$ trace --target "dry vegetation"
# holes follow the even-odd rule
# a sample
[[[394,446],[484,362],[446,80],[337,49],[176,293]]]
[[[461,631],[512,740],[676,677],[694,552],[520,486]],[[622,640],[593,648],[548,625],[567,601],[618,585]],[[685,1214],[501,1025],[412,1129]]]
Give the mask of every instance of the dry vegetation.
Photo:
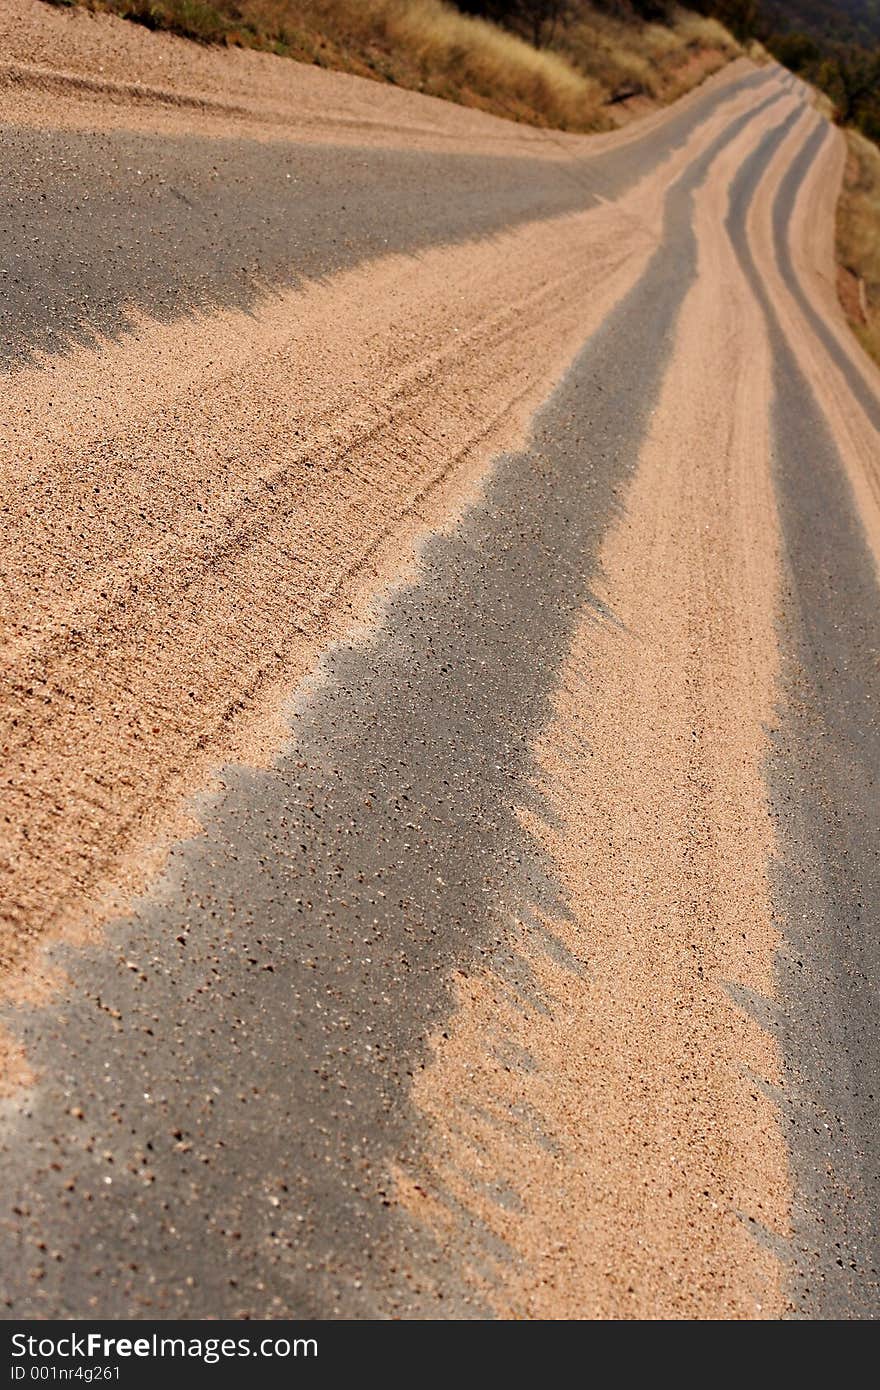
[[[717,21],[683,10],[675,12],[670,24],[635,23],[584,7],[560,36],[560,45],[578,70],[592,77],[603,92],[605,102],[615,102],[626,96],[646,96],[660,102],[673,100],[740,51],[730,35]]]
[[[266,48],[298,59],[386,81],[534,124],[579,131],[609,128],[627,97],[670,101],[741,51],[720,24],[685,11],[674,11],[668,24],[644,24],[634,18],[618,19],[593,9],[588,2],[574,6],[572,17],[558,33],[552,49],[540,49],[495,25],[460,13],[442,0],[53,0],[57,3],[77,3],[200,40]]]
[[[849,149],[844,185],[838,207],[837,250],[840,267],[840,291],[842,303],[857,334],[868,351],[880,362],[880,148],[858,132],[849,129],[846,133]]]

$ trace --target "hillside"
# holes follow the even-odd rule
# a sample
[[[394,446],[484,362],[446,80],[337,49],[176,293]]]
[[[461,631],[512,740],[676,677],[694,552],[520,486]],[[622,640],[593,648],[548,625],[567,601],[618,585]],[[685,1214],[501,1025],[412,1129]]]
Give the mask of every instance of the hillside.
[[[438,0],[46,0],[107,13],[204,42],[253,47],[400,86],[532,124],[576,131],[608,130],[637,111],[674,100],[737,55],[739,45],[716,19],[672,4],[635,5],[629,0],[583,0],[567,5],[525,4],[453,4]],[[553,23],[534,26],[530,14],[553,15]]]

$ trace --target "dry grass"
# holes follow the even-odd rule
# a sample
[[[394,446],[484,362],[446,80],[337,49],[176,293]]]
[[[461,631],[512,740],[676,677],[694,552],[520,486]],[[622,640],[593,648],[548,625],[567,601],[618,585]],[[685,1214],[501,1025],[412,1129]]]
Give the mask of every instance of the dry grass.
[[[616,123],[616,107],[630,95],[664,102],[675,98],[741,51],[720,24],[686,11],[676,12],[669,26],[627,22],[596,11],[584,0],[559,36],[552,51],[542,50],[490,23],[461,14],[442,0],[75,0],[80,4],[200,40],[264,48],[310,62],[386,81],[534,124],[577,131],[604,129]]]
[[[627,95],[648,97],[660,103],[673,100],[740,52],[734,40],[716,21],[682,10],[675,13],[669,25],[631,23],[585,7],[560,36],[559,45],[581,71],[592,77],[605,93],[605,102],[619,100]]]
[[[839,283],[841,302],[860,340],[876,360],[880,363],[880,148],[855,130],[846,130],[849,151],[842,193],[838,206],[837,233],[837,251],[840,268]]]

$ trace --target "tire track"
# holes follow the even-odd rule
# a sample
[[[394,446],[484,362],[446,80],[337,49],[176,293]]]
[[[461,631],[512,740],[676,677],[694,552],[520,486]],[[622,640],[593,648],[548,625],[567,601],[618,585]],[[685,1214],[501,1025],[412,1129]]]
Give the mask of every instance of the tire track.
[[[8,1311],[15,1315],[150,1315],[172,1309],[176,1315],[473,1315],[485,1306],[454,1259],[414,1224],[389,1187],[393,1167],[414,1150],[419,1128],[410,1101],[411,1078],[426,1062],[426,1038],[449,1012],[453,975],[488,960],[524,1001],[535,996],[535,975],[505,937],[511,917],[522,922],[532,942],[579,969],[531,910],[554,917],[567,911],[544,854],[521,824],[518,806],[543,807],[534,785],[533,738],[549,717],[558,673],[586,604],[604,611],[594,592],[596,553],[631,476],[660,392],[682,305],[698,269],[692,203],[718,156],[744,131],[774,123],[791,99],[773,94],[732,120],[673,184],[667,195],[662,240],[641,279],[606,318],[539,417],[528,449],[502,458],[460,526],[425,545],[418,582],[391,593],[383,623],[368,641],[334,649],[297,713],[289,746],[269,773],[232,772],[199,837],[174,851],[164,880],[130,919],[113,927],[107,947],[51,953],[70,981],[50,1004],[9,1017],[40,1080],[24,1103],[11,1104],[0,1169],[12,1205],[1,1223]]]
[[[785,552],[784,595],[780,624],[782,697],[767,774],[776,816],[779,851],[773,888],[786,944],[778,959],[782,1008],[772,1021],[786,1060],[786,1080],[781,1095],[796,1180],[794,1297],[798,1311],[809,1318],[872,1317],[878,1313],[878,1203],[877,1106],[874,1082],[880,1062],[880,1036],[877,1029],[880,964],[876,902],[877,828],[875,793],[880,765],[877,588],[873,555],[837,443],[768,296],[746,235],[745,175],[733,198],[727,227],[766,321],[774,356],[774,473]],[[796,191],[793,179],[786,179],[776,196],[774,222],[779,250]],[[791,165],[802,179],[809,165],[803,156]],[[803,147],[813,158],[820,143],[812,134]]]
[[[775,198],[772,217],[774,251],[782,279],[815,336],[844,377],[849,390],[877,432],[880,433],[880,403],[875,390],[854,360],[855,340],[848,351],[844,350],[834,332],[812,304],[802,285],[794,267],[788,237],[796,197],[810,168],[832,135],[825,123],[820,122],[815,127],[789,168]]]
[[[537,905],[534,916],[560,945],[553,954],[522,922],[507,929],[538,984],[524,998],[490,965],[457,982],[455,1013],[432,1038],[432,1060],[413,1088],[424,1121],[422,1162],[401,1164],[399,1186],[413,1221],[427,1221],[501,1315],[535,1318],[777,1318],[784,1314],[790,1191],[786,1150],[774,1090],[782,1075],[778,1047],[752,1016],[749,1000],[774,997],[775,930],[768,882],[773,837],[762,774],[775,699],[777,538],[769,458],[770,355],[763,321],[723,231],[727,187],[755,144],[749,129],[719,156],[694,203],[699,272],[684,302],[660,396],[620,513],[600,547],[594,609],[580,618],[536,755],[545,809],[522,816],[565,890],[566,911],[548,918]],[[766,136],[778,148],[789,122]]]

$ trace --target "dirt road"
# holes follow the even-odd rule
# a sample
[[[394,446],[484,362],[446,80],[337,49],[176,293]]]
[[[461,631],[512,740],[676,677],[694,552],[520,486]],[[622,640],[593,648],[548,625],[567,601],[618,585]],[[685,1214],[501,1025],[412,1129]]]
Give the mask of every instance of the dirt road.
[[[212,52],[110,21],[15,0],[0,19],[4,364],[3,469],[3,1106],[0,1136],[0,1264],[7,1317],[871,1317],[877,1315],[878,838],[878,375],[847,330],[834,296],[833,217],[844,147],[790,74],[739,62],[664,113],[597,139],[538,132],[415,95],[253,54]]]

